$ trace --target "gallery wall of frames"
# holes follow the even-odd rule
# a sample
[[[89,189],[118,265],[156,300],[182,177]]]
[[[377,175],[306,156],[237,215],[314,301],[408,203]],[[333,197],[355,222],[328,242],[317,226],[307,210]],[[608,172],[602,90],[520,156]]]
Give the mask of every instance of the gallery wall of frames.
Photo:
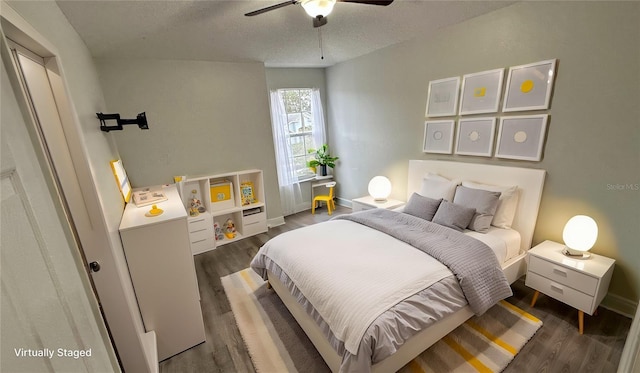
[[[553,59],[523,65],[510,67],[504,85],[505,68],[495,69],[436,80],[429,82],[425,117],[423,153],[455,154],[470,156],[492,157],[530,161],[540,161],[542,157],[546,131],[549,118],[548,114],[556,71],[557,60]]]

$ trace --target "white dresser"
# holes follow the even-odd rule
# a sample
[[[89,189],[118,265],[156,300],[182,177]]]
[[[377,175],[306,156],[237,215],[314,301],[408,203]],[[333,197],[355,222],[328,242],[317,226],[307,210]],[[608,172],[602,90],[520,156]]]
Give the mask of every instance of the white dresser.
[[[153,330],[156,334],[158,355],[159,360],[163,360],[205,341],[205,334],[196,275],[193,258],[191,253],[186,211],[175,186],[171,185],[162,188],[168,199],[155,205],[164,211],[161,215],[149,217],[145,215],[153,206],[138,207],[132,203],[127,204],[119,228],[126,258],[146,332]]]
[[[583,334],[584,313],[592,315],[606,294],[608,289],[614,266],[615,260],[592,253],[589,258],[583,259],[572,258],[563,254],[564,245],[551,241],[545,241],[528,251],[528,268],[526,278],[526,285],[536,290],[531,304],[532,308],[535,304],[540,292],[578,309],[579,333]]]

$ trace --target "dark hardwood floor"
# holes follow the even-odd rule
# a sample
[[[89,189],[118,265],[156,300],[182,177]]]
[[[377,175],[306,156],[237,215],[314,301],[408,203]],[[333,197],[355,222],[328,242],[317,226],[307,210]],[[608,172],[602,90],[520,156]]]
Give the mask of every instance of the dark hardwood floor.
[[[572,308],[541,294],[534,309],[529,306],[533,292],[520,280],[513,284],[514,295],[508,301],[542,320],[544,324],[503,372],[615,372],[617,367],[630,325],[632,320],[600,307],[597,317],[585,315],[585,326],[584,335],[579,335],[577,328],[577,311]],[[194,257],[200,292],[207,341],[160,363],[160,372],[255,372],[237,327],[219,278],[248,267],[258,248],[271,238],[283,232],[330,219],[323,207],[313,215],[308,211],[286,217],[286,224],[271,229],[266,233],[244,239]],[[339,206],[334,215],[352,212],[347,208]]]

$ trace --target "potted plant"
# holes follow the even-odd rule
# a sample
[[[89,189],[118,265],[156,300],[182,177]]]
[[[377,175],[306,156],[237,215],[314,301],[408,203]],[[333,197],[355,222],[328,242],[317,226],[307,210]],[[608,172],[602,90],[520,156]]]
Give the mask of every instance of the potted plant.
[[[322,177],[327,175],[327,166],[334,168],[335,166],[335,161],[339,159],[339,157],[335,157],[330,155],[327,144],[323,144],[319,149],[309,149],[308,152],[310,153],[314,153],[315,159],[308,162],[308,166],[314,168],[320,167]]]

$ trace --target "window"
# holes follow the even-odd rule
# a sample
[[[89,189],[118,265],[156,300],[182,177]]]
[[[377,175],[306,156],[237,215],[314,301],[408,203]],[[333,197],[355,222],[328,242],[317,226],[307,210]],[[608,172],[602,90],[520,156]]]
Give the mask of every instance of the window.
[[[304,179],[312,177],[316,174],[307,166],[307,162],[315,157],[309,153],[309,149],[315,149],[323,144],[315,144],[313,135],[314,127],[314,116],[312,112],[312,89],[284,89],[278,91],[284,105],[287,121],[283,132],[287,138],[286,142],[290,148],[289,157],[289,161],[293,168],[298,179]]]

